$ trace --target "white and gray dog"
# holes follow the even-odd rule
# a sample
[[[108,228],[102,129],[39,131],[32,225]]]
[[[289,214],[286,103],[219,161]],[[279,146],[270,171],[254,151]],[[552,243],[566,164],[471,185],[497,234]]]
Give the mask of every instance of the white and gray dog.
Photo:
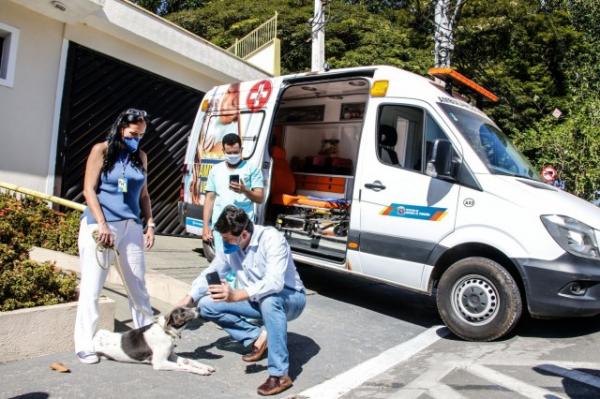
[[[190,321],[198,317],[198,311],[194,308],[177,307],[166,316],[158,316],[155,322],[149,325],[123,333],[116,333],[105,330],[99,330],[94,337],[94,349],[97,354],[112,360],[124,362],[138,362],[151,363],[155,370],[185,371],[201,375],[209,375],[215,371],[213,367],[201,363],[194,360],[180,357],[173,352],[175,339],[180,337],[180,330]]]

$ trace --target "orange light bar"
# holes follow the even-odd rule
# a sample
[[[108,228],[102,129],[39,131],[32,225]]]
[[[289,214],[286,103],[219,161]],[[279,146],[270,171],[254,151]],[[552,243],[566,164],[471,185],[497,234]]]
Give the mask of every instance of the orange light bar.
[[[493,102],[498,102],[499,98],[491,92],[466,77],[458,72],[450,68],[432,68],[428,70],[428,74],[435,77],[440,79],[446,82],[450,81],[455,84],[465,86],[484,97]]]

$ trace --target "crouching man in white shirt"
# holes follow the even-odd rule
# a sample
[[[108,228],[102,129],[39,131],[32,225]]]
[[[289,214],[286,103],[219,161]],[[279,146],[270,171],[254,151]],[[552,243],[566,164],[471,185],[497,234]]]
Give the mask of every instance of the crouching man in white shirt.
[[[297,318],[303,311],[306,300],[304,287],[293,261],[289,245],[281,233],[272,227],[254,225],[243,210],[232,206],[226,206],[213,227],[223,236],[224,252],[219,252],[208,268],[201,273],[193,282],[190,294],[180,301],[180,305],[189,306],[197,302],[202,317],[218,324],[234,339],[251,348],[251,352],[241,357],[246,362],[257,362],[268,352],[268,366],[269,378],[257,388],[260,395],[272,395],[277,394],[292,386],[292,382],[288,375],[289,359],[287,344],[287,322]],[[219,275],[222,284],[207,285],[206,275],[216,271]],[[231,272],[235,274],[237,288],[232,288],[224,278]],[[261,319],[264,324],[264,330],[246,320],[249,319]]]

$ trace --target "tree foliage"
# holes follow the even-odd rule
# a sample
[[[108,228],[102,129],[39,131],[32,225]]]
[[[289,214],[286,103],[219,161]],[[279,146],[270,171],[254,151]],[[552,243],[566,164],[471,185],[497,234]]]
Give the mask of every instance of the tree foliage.
[[[557,164],[570,188],[579,195],[590,196],[593,190],[600,188],[600,165],[596,159],[599,125],[597,112],[600,75],[600,1],[594,0],[466,0],[460,17],[454,25],[455,46],[451,65],[497,94],[501,99],[498,105],[484,107],[485,111],[509,134],[536,165],[548,162]],[[434,13],[437,0],[329,0],[326,30],[326,59],[331,68],[375,64],[387,64],[424,74],[434,61]],[[313,12],[314,0],[227,0],[138,0],[147,8],[163,14],[172,21],[222,47],[228,47],[274,14],[279,12],[278,35],[282,42],[282,73],[309,70],[311,49],[309,20]],[[559,120],[550,115],[556,109],[563,111]]]
[[[547,115],[529,127],[515,132],[515,141],[524,152],[538,165],[548,162],[556,164],[562,171],[562,176],[568,183],[568,189],[577,195],[591,199],[594,192],[600,189],[600,35],[600,4],[594,0],[571,0],[563,2],[555,1],[552,8],[567,13],[573,28],[580,32],[579,52],[572,54],[568,61],[565,76],[566,95],[562,99],[562,116],[558,119]]]
[[[192,9],[204,6],[207,0],[134,0],[134,2],[143,7],[159,15],[164,15],[188,9]]]
[[[401,9],[391,8],[387,17],[371,12],[366,4],[351,4],[345,1],[335,0],[331,2],[327,18],[326,41],[327,62],[333,67],[343,67],[370,64],[389,64],[424,73],[429,63],[431,44],[401,25],[412,23],[414,19],[407,8]],[[204,7],[180,11],[166,16],[173,22],[205,38],[222,47],[228,47],[275,13],[279,12],[279,36],[282,40],[282,69],[284,73],[308,70],[310,66],[310,57],[311,49],[309,20],[312,16],[314,2],[310,0],[281,0],[249,2],[239,1],[217,1],[209,1]]]
[[[501,103],[497,106],[486,110],[501,127],[510,133],[530,127],[534,122],[549,114],[556,108],[562,108],[567,98],[567,77],[570,60],[584,49],[581,43],[581,33],[576,31],[570,23],[568,14],[561,10],[546,12],[540,9],[538,2],[530,1],[497,0],[493,2],[471,1],[465,5],[457,37],[454,67],[473,77],[501,97]]]

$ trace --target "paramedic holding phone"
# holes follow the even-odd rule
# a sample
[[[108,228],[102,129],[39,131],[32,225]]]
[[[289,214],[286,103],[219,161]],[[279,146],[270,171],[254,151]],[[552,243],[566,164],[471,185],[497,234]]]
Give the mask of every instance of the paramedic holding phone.
[[[261,170],[251,165],[246,161],[242,159],[242,149],[240,135],[233,133],[228,133],[223,137],[222,144],[225,160],[212,168],[209,174],[206,185],[206,195],[203,213],[203,232],[202,237],[204,241],[213,241],[216,253],[223,250],[223,243],[220,234],[211,230],[223,209],[228,205],[233,205],[244,210],[251,220],[254,220],[254,203],[261,203],[264,199],[264,184]]]

